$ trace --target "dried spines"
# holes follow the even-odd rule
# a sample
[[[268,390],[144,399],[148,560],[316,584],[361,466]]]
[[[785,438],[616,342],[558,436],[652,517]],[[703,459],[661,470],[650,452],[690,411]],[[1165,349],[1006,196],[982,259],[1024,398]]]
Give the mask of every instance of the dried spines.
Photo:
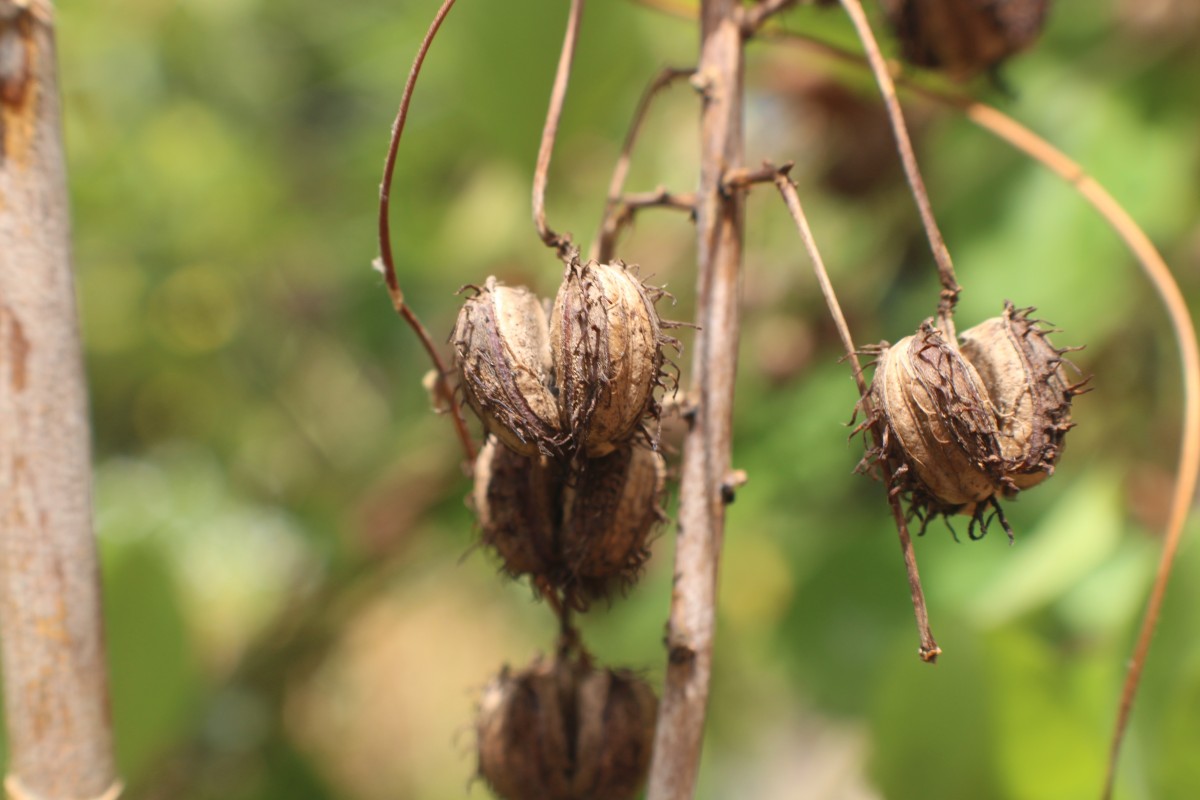
[[[629,672],[594,668],[585,653],[548,662],[538,661],[516,675],[506,668],[485,690],[476,724],[478,743],[479,773],[497,794],[506,800],[633,800],[645,782],[653,741],[657,700],[649,685]]]
[[[1051,474],[1063,448],[1066,433],[1073,425],[1070,419],[1071,400],[1079,388],[1067,379],[1064,367],[1063,351],[1054,347],[1036,321],[1031,319],[1032,308],[1017,310],[1006,301],[1004,312],[962,333],[962,353],[976,368],[986,386],[1000,422],[999,439],[1006,473],[1020,489],[1026,489],[1038,484]]]
[[[459,314],[452,336],[456,363],[464,396],[487,428],[513,450],[527,456],[560,451],[563,439],[559,426],[558,406],[550,386],[552,367],[547,319],[538,298],[523,287],[506,287],[490,276],[477,294],[466,301]]]
[[[664,360],[663,345],[667,342],[655,304],[658,297],[623,264],[569,263],[551,311],[550,340],[558,387],[561,427],[568,432],[575,445],[590,457],[603,456],[633,437],[642,427],[647,418],[656,418],[659,410],[653,392],[660,385]]]
[[[955,79],[967,79],[987,70],[1031,45],[1040,36],[1050,0],[883,0],[882,4],[890,24],[900,41],[904,58],[915,65],[943,70]]]

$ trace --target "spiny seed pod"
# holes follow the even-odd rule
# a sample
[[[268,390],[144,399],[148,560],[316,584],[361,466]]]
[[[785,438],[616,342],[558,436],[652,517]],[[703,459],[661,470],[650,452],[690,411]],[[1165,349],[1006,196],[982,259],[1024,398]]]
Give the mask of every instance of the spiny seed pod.
[[[977,504],[1009,486],[1003,475],[997,423],[981,377],[927,319],[914,336],[906,337],[880,354],[869,394],[877,421],[884,424],[883,441],[873,457],[894,463],[896,482],[901,491],[909,492],[917,511],[975,514]]]
[[[1005,472],[1020,489],[1030,488],[1050,476],[1063,449],[1066,432],[1073,426],[1070,420],[1071,401],[1079,387],[1068,380],[1064,368],[1063,350],[1054,348],[1036,321],[1030,319],[1032,307],[1018,311],[1007,301],[1002,316],[989,319],[961,334],[961,353],[975,368],[988,392],[999,419],[999,439]]]
[[[900,40],[904,59],[915,65],[940,69],[956,80],[965,80],[986,71],[1034,42],[1042,31],[1050,0],[881,0],[889,23]]]
[[[452,336],[456,364],[465,398],[489,431],[515,451],[527,456],[556,452],[561,441],[558,407],[550,387],[551,363],[548,326],[543,307],[535,295],[522,287],[506,287],[490,276],[477,294],[466,301],[459,314]]]
[[[558,536],[558,524],[561,508],[562,473],[557,461],[541,456],[523,456],[498,443],[496,437],[489,437],[475,462],[473,502],[480,522],[483,542],[499,553],[505,572],[514,577],[526,574],[536,576],[555,574],[561,571]]]
[[[515,675],[507,668],[485,689],[476,724],[479,763],[478,771],[497,796],[506,800],[634,800],[645,782],[653,742],[657,700],[650,686],[627,671],[596,670],[583,655],[547,663],[539,660]]]
[[[655,303],[661,293],[647,287],[622,264],[570,263],[551,310],[550,341],[558,388],[562,428],[570,434],[576,446],[592,457],[605,455],[633,436],[647,415],[658,415],[653,391],[661,382],[664,336]]]
[[[587,460],[573,482],[564,492],[562,555],[571,573],[584,581],[618,578],[632,581],[648,557],[647,539],[656,524],[664,518],[661,507],[666,475],[665,461],[659,453],[644,446],[632,445],[617,450],[605,457]]]

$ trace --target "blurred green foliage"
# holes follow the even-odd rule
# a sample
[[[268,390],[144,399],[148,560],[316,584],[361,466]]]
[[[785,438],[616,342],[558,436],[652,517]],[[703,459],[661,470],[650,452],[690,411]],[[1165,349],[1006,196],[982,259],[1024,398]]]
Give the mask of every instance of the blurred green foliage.
[[[474,769],[470,725],[475,693],[503,662],[521,664],[552,644],[553,618],[478,549],[451,427],[430,413],[420,379],[429,366],[374,274],[376,191],[389,128],[405,74],[435,3],[332,3],[307,0],[127,0],[113,4],[61,3],[58,20],[81,301],[95,424],[98,520],[104,560],[114,709],[121,768],[136,798],[447,798],[464,796]],[[1055,478],[1007,509],[1018,539],[955,543],[939,522],[917,544],[935,632],[946,653],[935,668],[921,664],[901,560],[880,485],[852,474],[862,446],[846,439],[856,392],[791,223],[769,190],[750,198],[735,463],[751,476],[731,510],[722,575],[716,671],[701,798],[1095,798],[1125,662],[1155,562],[1179,437],[1180,389],[1176,352],[1156,299],[1116,237],[1068,187],[954,114],[916,100],[909,106],[931,194],[964,285],[960,318],[965,326],[998,312],[1005,297],[1057,323],[1059,344],[1088,343],[1076,360],[1096,389],[1077,403],[1078,427]],[[393,211],[402,286],[439,340],[457,313],[456,288],[493,274],[552,293],[559,271],[529,224],[529,182],[565,14],[564,2],[460,3],[433,48],[400,152]],[[1067,151],[1113,191],[1165,252],[1194,307],[1200,295],[1200,24],[1190,2],[1060,0],[1042,44],[1004,71],[1015,97],[976,89]],[[866,77],[791,46],[755,44],[750,51],[747,160],[790,160],[857,340],[900,339],[935,309],[937,282]],[[695,28],[626,1],[589,7],[549,188],[550,223],[590,242],[619,142],[643,84],[660,67],[694,59]],[[1193,798],[1200,789],[1200,550],[1186,546],[1168,599],[1123,763],[1120,798]],[[634,666],[660,681],[672,549],[669,529],[642,584],[584,621],[585,639],[604,661]],[[679,87],[655,106],[629,188],[690,190],[695,180],[696,97]],[[691,317],[693,233],[681,214],[647,211],[620,253],[678,296],[667,316]],[[838,12],[802,7],[788,15],[787,26],[849,43],[851,32]],[[839,107],[865,115],[847,127]]]

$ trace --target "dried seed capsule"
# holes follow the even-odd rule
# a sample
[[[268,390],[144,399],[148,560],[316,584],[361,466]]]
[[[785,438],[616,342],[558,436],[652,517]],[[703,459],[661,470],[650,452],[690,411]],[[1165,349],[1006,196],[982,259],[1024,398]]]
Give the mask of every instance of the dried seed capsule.
[[[551,363],[548,328],[544,310],[537,297],[523,287],[506,287],[490,276],[477,294],[466,301],[458,316],[452,336],[456,363],[465,398],[488,430],[516,452],[529,456],[556,452],[561,441],[558,407],[550,387]]]
[[[569,264],[551,311],[550,342],[558,389],[562,428],[570,434],[576,447],[585,450],[588,456],[603,456],[636,433],[645,416],[658,414],[653,391],[659,383],[663,361],[661,323],[652,291],[622,264]]]
[[[975,368],[988,392],[1000,422],[999,439],[1005,472],[1020,489],[1030,488],[1050,476],[1062,451],[1066,432],[1071,428],[1070,411],[1071,400],[1077,389],[1067,378],[1063,366],[1063,351],[1053,347],[1035,321],[1030,319],[1031,308],[1018,311],[1007,301],[1002,316],[989,319],[961,334],[961,353]]]
[[[653,739],[657,701],[649,685],[627,672],[592,668],[586,655],[547,663],[540,660],[516,675],[506,668],[484,691],[477,721],[479,772],[495,793],[505,800],[631,800],[637,796],[647,775]]]
[[[881,449],[873,456],[894,461],[899,489],[910,493],[915,508],[936,513],[975,513],[976,505],[1008,487],[1002,473],[997,421],[980,377],[972,367],[927,320],[915,335],[907,337],[881,353],[869,393],[876,416],[885,426]]]
[[[557,461],[541,456],[523,456],[498,443],[495,437],[489,437],[475,462],[473,500],[482,531],[483,542],[500,554],[505,572],[514,577],[524,575],[542,576],[561,573],[558,536],[558,522],[561,510],[562,473]]]
[[[611,579],[632,580],[648,558],[647,540],[655,525],[663,519],[661,506],[666,474],[665,462],[659,453],[641,445],[630,445],[617,450],[605,457],[586,460],[572,484],[564,491],[562,554],[570,573],[580,579],[585,587],[596,581],[602,582],[592,590],[602,589]]]
[[[965,80],[984,72],[1032,44],[1043,28],[1050,0],[881,0],[888,20],[900,41],[904,59],[915,65],[943,70],[954,79]]]

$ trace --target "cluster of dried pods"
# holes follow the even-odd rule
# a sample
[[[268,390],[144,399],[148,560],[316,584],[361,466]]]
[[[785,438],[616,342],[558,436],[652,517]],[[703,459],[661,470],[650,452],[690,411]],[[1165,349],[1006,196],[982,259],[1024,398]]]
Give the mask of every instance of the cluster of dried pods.
[[[525,287],[508,287],[491,277],[464,302],[451,337],[462,394],[489,434],[475,463],[473,501],[485,545],[497,554],[508,576],[528,576],[535,591],[558,609],[567,630],[566,616],[633,583],[649,555],[648,541],[662,514],[667,469],[656,444],[660,408],[655,391],[664,384],[664,346],[676,342],[666,335],[655,305],[664,293],[646,285],[624,264],[581,263],[569,258],[556,298],[550,307]],[[505,669],[485,694],[477,724],[480,775],[505,799],[622,800],[636,796],[647,772],[657,700],[648,685],[628,673],[597,669],[569,630],[553,662],[538,661],[514,676]]]
[[[1070,382],[1066,376],[1064,354],[1073,348],[1055,348],[1029,309],[1018,310],[1006,302],[1003,313],[963,332],[956,343],[927,319],[915,334],[880,349],[874,377],[865,402],[869,413],[861,428],[876,428],[880,435],[864,461],[866,465],[879,464],[891,472],[893,490],[908,496],[910,511],[924,522],[938,515],[964,514],[971,518],[968,534],[975,539],[986,533],[991,509],[1012,539],[997,498],[1009,498],[1039,483],[1052,474],[1071,426],[1070,405],[1086,381]]]

